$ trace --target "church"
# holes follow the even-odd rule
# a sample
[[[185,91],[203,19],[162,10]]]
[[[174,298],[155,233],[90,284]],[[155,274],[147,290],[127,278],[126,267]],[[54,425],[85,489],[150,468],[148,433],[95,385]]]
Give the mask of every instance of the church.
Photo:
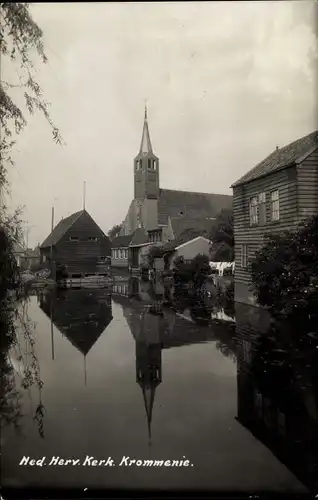
[[[160,188],[160,164],[159,159],[154,153],[150,137],[147,110],[146,106],[141,141],[139,152],[133,162],[134,174],[134,196],[122,225],[121,233],[112,241],[112,265],[120,267],[126,267],[128,262],[128,247],[138,246],[153,242],[169,242],[179,239],[181,230],[183,234],[187,229],[200,228],[202,234],[208,233],[212,221],[223,208],[232,208],[232,196],[228,195],[203,193],[165,189]]]

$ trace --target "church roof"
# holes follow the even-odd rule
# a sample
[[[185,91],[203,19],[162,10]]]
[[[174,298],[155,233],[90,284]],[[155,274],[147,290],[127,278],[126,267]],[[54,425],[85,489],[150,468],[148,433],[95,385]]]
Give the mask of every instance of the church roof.
[[[170,222],[175,238],[178,239],[183,235],[187,234],[192,237],[200,236],[201,235],[209,237],[211,231],[214,224],[215,218],[203,217],[194,217],[181,216],[177,217],[171,217]]]
[[[204,193],[164,189],[160,189],[160,193],[158,207],[158,225],[168,225],[168,217],[178,217],[181,215],[185,215],[188,219],[193,218],[209,218],[214,217],[224,208],[232,208],[232,196],[230,195]]]
[[[81,210],[63,219],[55,226],[53,230],[49,235],[44,241],[40,247],[41,248],[46,248],[52,245],[56,245],[58,242],[65,234],[71,227],[75,222],[84,212],[84,210]]]
[[[310,134],[295,141],[282,148],[278,148],[232,185],[232,187],[235,187],[257,179],[289,166],[295,163],[308,153],[309,154],[315,150],[318,146],[318,130]]]

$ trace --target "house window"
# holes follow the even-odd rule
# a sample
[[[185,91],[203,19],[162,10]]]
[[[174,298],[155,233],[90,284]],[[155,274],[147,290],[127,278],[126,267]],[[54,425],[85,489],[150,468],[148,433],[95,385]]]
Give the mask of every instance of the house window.
[[[247,267],[248,253],[248,248],[246,244],[243,244],[242,247],[241,260],[241,264],[242,268],[246,268]]]
[[[259,221],[262,225],[266,223],[266,196],[265,192],[263,192],[259,194]]]
[[[79,238],[74,236],[72,236],[68,239],[70,239],[70,241],[79,241]]]
[[[96,241],[99,239],[96,237],[88,237],[88,240],[91,241]]]
[[[254,225],[258,224],[258,198],[257,196],[250,198],[250,225]]]
[[[277,190],[271,192],[271,220],[274,221],[278,221],[280,217],[279,208],[279,191]]]

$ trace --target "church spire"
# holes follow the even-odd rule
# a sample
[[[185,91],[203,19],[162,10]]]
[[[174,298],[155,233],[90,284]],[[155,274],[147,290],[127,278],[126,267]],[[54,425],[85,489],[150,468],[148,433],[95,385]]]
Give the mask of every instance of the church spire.
[[[145,103],[145,107],[144,122],[142,136],[140,150],[139,154],[145,155],[151,153],[149,154],[153,154],[153,152],[150,137],[148,123],[147,110],[147,106]]]
[[[148,441],[150,447],[152,443],[151,429],[152,417],[156,387],[156,385],[146,387],[142,387],[143,396],[145,407],[147,419],[148,435]]]

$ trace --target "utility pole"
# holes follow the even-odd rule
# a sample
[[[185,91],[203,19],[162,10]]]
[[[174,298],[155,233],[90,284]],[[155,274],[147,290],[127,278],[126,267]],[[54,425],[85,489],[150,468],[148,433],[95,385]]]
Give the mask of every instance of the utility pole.
[[[84,180],[83,187],[83,210],[85,210],[86,202],[86,183]]]

